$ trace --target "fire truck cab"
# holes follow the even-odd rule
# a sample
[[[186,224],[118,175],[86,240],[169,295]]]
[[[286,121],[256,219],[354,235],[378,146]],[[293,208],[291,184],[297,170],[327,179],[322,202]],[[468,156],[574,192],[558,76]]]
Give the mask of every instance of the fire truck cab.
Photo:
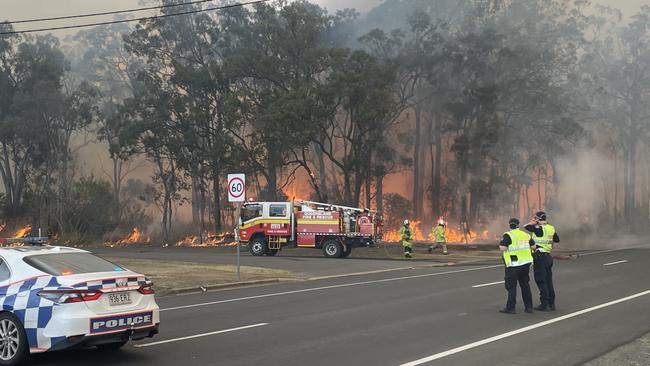
[[[381,222],[379,215],[371,210],[307,201],[295,201],[291,202],[248,202],[242,206],[237,233],[240,242],[248,245],[250,253],[255,256],[273,256],[284,247],[299,247],[321,249],[325,257],[334,258],[341,258],[349,256],[353,247],[364,247],[373,245],[379,237]]]

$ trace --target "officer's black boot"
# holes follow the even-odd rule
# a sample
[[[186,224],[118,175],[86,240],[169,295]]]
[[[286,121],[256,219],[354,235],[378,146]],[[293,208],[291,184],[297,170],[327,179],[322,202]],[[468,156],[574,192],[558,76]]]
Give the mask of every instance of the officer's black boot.
[[[549,307],[547,305],[541,304],[540,305],[534,308],[534,310],[541,311],[548,311],[549,309]]]
[[[501,313],[508,314],[516,314],[516,311],[513,309],[504,308],[498,311]]]

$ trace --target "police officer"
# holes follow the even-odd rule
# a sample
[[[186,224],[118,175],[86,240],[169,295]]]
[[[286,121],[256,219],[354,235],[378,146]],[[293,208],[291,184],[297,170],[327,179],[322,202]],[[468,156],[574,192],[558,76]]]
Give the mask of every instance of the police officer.
[[[441,247],[443,248],[443,254],[448,254],[446,242],[445,227],[445,221],[442,219],[438,219],[437,226],[432,229],[432,235],[436,243],[435,247],[433,245],[429,245],[428,252],[430,253],[436,248]]]
[[[510,231],[504,233],[499,247],[503,255],[503,259],[505,264],[505,287],[508,292],[508,297],[506,307],[500,310],[501,313],[512,314],[516,313],[515,308],[517,292],[517,282],[521,289],[526,313],[533,313],[533,304],[529,281],[529,273],[530,265],[533,261],[531,249],[534,249],[535,244],[530,235],[519,228],[519,219],[513,218],[509,220]]]
[[[555,294],[552,275],[553,259],[551,253],[554,243],[559,243],[560,239],[554,227],[547,223],[547,216],[545,212],[541,211],[536,213],[532,221],[525,226],[525,229],[531,233],[536,245],[536,250],[533,256],[534,260],[534,277],[540,293],[540,305],[535,308],[540,311],[555,310]]]
[[[403,225],[400,229],[399,232],[402,242],[404,249],[404,254],[405,258],[411,258],[412,254],[412,242],[413,232],[410,226],[409,220],[404,220]]]

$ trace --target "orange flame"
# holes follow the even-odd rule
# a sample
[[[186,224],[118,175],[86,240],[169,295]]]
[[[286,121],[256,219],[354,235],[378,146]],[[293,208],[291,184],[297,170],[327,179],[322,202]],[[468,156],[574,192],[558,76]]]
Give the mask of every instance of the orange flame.
[[[13,237],[20,238],[27,236],[31,231],[32,230],[32,226],[30,225],[28,225],[18,230],[14,233]]]
[[[151,241],[150,237],[146,236],[143,235],[141,230],[140,229],[136,227],[137,228],[133,228],[131,232],[128,236],[123,239],[119,240],[115,243],[116,246],[129,244],[140,243],[148,243]]]
[[[413,240],[418,241],[422,241],[427,240],[424,235],[420,227],[419,226],[421,222],[419,221],[413,221],[409,220],[410,222],[410,226],[413,231]],[[383,240],[391,242],[401,242],[401,237],[398,230],[391,230],[383,233]]]
[[[447,227],[445,231],[446,241],[449,243],[466,243],[470,244],[482,240],[495,240],[497,238],[490,234],[488,230],[484,230],[479,234],[471,230],[466,234],[460,229],[456,229]],[[413,229],[415,241],[434,241],[435,239],[430,231],[426,237],[425,237],[420,227],[420,221],[411,221],[411,228]],[[389,242],[401,242],[401,237],[399,234],[399,230],[391,230],[383,233],[383,240]]]
[[[235,246],[236,242],[228,240],[229,233],[225,232],[220,233],[208,232],[203,233],[203,240],[197,235],[190,235],[177,242],[175,246],[194,246],[192,247],[201,246]]]

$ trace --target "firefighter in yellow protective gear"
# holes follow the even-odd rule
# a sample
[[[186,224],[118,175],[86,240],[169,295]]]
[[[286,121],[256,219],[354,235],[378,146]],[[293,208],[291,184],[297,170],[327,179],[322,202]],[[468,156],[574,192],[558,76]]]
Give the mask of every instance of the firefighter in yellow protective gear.
[[[404,220],[403,225],[400,229],[399,232],[402,242],[404,249],[404,254],[405,258],[412,258],[412,245],[413,231],[410,227],[409,220]]]
[[[435,241],[436,245],[430,245],[428,250],[430,254],[434,249],[439,247],[443,247],[443,254],[448,254],[446,242],[445,227],[445,221],[441,219],[436,223],[439,224],[432,229],[432,236]]]

